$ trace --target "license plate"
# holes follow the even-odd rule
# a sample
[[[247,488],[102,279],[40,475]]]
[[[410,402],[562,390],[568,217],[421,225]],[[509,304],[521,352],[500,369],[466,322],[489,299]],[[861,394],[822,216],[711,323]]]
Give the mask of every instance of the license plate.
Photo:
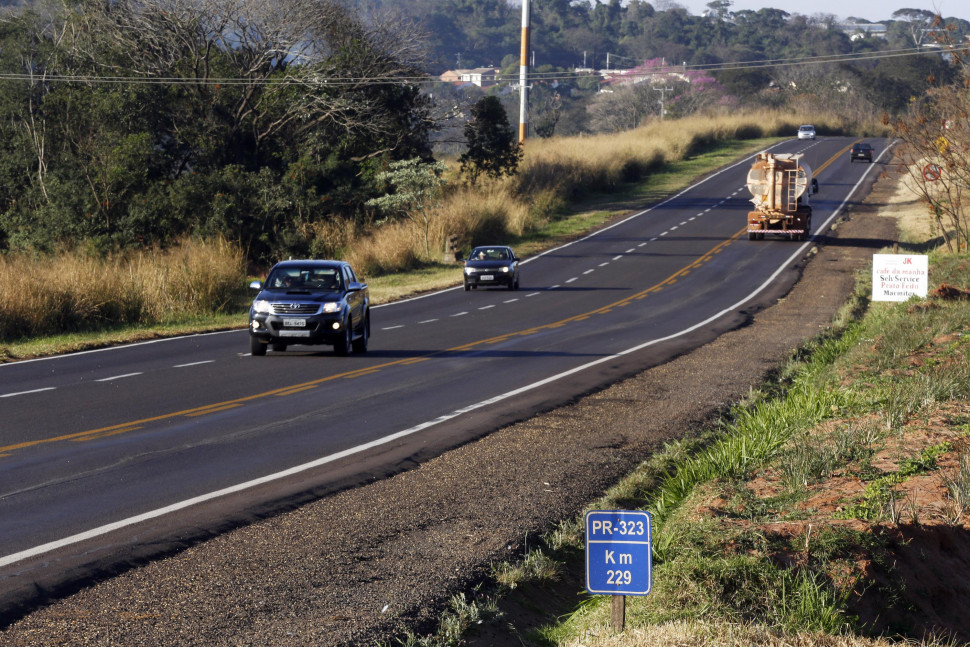
[[[283,329],[278,332],[280,337],[310,337],[310,331],[306,330],[295,330]]]
[[[484,281],[490,281],[494,280],[494,275],[480,275],[479,280]]]
[[[307,323],[305,319],[294,319],[288,318],[283,320],[283,325],[286,327],[299,327],[301,328],[306,327]]]

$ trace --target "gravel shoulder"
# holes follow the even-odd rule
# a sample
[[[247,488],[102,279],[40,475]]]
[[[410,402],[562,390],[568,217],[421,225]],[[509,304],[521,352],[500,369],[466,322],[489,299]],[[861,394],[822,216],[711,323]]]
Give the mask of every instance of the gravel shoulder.
[[[783,363],[798,346],[824,331],[853,288],[857,272],[871,260],[871,254],[896,241],[896,220],[880,215],[880,206],[891,202],[896,182],[886,166],[865,203],[856,205],[813,247],[798,284],[773,306],[752,315],[743,326],[690,353],[574,401],[568,406],[507,427],[392,477],[350,489],[226,533],[172,555],[129,570],[50,603],[0,630],[0,644],[16,647],[42,645],[391,645],[402,628],[432,629],[452,594],[466,590],[486,574],[491,563],[519,554],[531,537],[574,515],[636,465],[672,439],[690,435]],[[502,639],[494,634],[488,644],[499,644]]]

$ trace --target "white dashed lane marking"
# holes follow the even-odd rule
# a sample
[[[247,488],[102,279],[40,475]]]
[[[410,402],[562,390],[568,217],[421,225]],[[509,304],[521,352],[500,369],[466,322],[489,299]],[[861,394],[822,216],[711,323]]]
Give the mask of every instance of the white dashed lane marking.
[[[137,372],[133,373],[125,374],[99,379],[94,381],[101,382],[106,382],[110,381],[123,379],[140,375],[142,375],[142,372]]]
[[[9,393],[0,395],[0,398],[5,398],[26,395],[55,390],[55,387],[46,387],[48,388],[43,388],[31,390],[20,392]]]

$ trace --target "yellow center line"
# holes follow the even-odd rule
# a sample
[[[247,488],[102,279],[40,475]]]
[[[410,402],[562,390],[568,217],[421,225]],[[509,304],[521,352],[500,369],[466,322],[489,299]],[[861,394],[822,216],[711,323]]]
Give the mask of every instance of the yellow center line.
[[[434,351],[422,356],[395,360],[362,369],[358,369],[268,391],[221,402],[168,413],[91,430],[24,442],[0,447],[0,458],[13,451],[41,445],[66,441],[80,441],[133,431],[151,423],[182,417],[196,417],[237,407],[250,402],[273,396],[288,395],[310,389],[329,381],[351,378],[378,372],[383,369],[414,364],[434,358],[471,350],[477,347],[505,342],[514,337],[525,337],[539,332],[558,328],[587,319],[593,315],[607,313],[617,307],[625,306],[674,283],[678,277],[686,275],[692,267],[698,266],[701,261],[694,262],[652,286],[608,305],[554,322],[527,329],[469,343],[442,351]],[[701,259],[708,259],[747,232],[745,227],[704,254]]]
[[[282,393],[275,394],[277,397],[288,396],[297,393],[302,392],[316,388],[316,385],[309,385],[311,386],[295,387]]]
[[[832,164],[837,159],[850,149],[855,142],[853,142],[838,152],[823,163],[816,169],[815,168],[815,173],[818,174]]]
[[[241,406],[241,403],[227,403],[220,405],[215,405],[204,410],[191,413],[185,414],[186,417],[197,417],[227,410]]]
[[[83,437],[73,438],[71,442],[86,442],[91,440],[98,439],[121,434],[136,430],[142,428],[139,426],[129,426],[123,428],[105,432],[90,432]]]

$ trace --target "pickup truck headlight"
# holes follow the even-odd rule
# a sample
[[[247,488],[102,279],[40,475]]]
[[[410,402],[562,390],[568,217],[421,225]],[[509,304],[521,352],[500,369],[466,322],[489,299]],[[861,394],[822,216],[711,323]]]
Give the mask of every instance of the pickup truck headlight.
[[[270,302],[266,300],[255,300],[253,303],[253,308],[254,312],[259,313],[269,313],[271,310]]]
[[[332,313],[340,311],[341,304],[338,302],[327,302],[323,304],[323,313]]]

